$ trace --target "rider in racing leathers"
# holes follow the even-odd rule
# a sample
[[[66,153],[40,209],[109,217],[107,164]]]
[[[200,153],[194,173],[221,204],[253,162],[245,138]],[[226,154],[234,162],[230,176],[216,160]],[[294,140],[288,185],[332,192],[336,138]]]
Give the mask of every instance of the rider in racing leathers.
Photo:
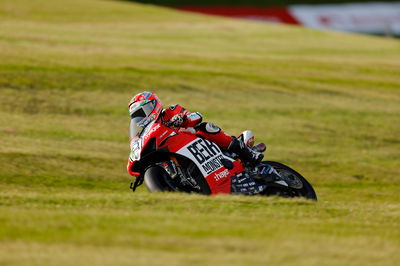
[[[208,122],[202,122],[202,115],[197,112],[192,113],[188,111],[181,106],[176,104],[162,110],[161,100],[153,93],[147,92],[145,91],[134,96],[129,103],[128,107],[130,115],[132,119],[139,116],[146,118],[149,121],[157,120],[166,126],[177,128],[181,131],[189,132],[195,134],[215,143],[220,147],[236,154],[245,161],[257,163],[261,162],[264,156],[263,154],[252,150],[252,149],[245,145],[241,139],[228,135],[218,127],[212,123]],[[133,163],[132,159],[130,157],[127,167],[129,173],[133,174],[131,167]]]

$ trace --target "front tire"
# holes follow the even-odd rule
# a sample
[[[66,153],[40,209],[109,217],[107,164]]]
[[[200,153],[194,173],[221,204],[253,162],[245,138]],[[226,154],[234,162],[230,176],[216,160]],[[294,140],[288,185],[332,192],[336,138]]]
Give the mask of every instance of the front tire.
[[[152,165],[147,168],[144,173],[144,181],[145,185],[149,192],[177,191],[182,192],[203,194],[207,195],[211,194],[211,191],[206,180],[201,174],[197,167],[192,163],[186,164],[184,169],[182,169],[184,176],[182,177],[180,176],[173,179],[171,177],[163,167],[156,165]],[[187,181],[191,177],[191,183]]]
[[[290,187],[286,188],[270,185],[264,192],[264,194],[269,195],[276,195],[286,197],[302,197],[316,201],[317,197],[315,192],[311,184],[300,174],[291,168],[281,163],[272,161],[262,161],[271,166],[279,173],[281,177]]]
[[[164,169],[158,166],[149,166],[151,167],[147,168],[144,174],[144,181],[145,185],[149,192],[155,192],[172,191],[172,190],[167,184],[165,180],[167,180],[168,176],[168,175]]]

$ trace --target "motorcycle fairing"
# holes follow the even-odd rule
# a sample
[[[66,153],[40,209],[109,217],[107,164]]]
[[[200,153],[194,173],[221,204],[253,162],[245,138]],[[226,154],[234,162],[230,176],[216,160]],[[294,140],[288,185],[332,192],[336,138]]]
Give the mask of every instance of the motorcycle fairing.
[[[243,172],[243,166],[238,162],[224,155],[218,146],[214,143],[202,138],[195,137],[193,140],[180,149],[175,152],[189,159],[194,162],[209,185],[212,194],[223,193],[231,193],[231,178],[238,173]],[[223,159],[233,163],[233,168],[230,170],[224,167]]]
[[[226,159],[232,161],[233,160],[223,155],[219,147],[215,144],[205,139],[199,138],[194,138],[191,142],[187,144],[176,152],[177,153],[193,160],[199,168],[201,172],[205,177],[219,169],[223,166],[221,160]]]
[[[155,144],[155,150],[162,150],[174,154],[178,154],[187,158],[196,164],[201,173],[206,180],[211,190],[211,194],[224,193],[231,193],[231,178],[236,175],[244,171],[242,164],[224,155],[218,146],[214,143],[190,133],[180,132],[153,121],[146,126],[140,134],[131,139],[131,152],[130,159],[132,162],[132,169],[139,169],[136,165],[138,161],[142,158],[142,153],[151,143]],[[224,167],[222,160],[230,161],[233,165],[232,169],[228,169]],[[132,171],[138,177],[141,173]]]
[[[155,145],[154,149],[160,149],[160,145],[166,146],[162,144],[167,139],[178,134],[173,130],[161,124],[151,120],[140,132],[139,130],[137,134],[135,131],[133,135],[131,131],[131,137],[130,146],[131,152],[129,157],[131,174],[136,176],[140,176],[139,168],[138,163],[142,157],[143,151],[152,143]],[[135,127],[131,126],[131,130],[137,130]]]

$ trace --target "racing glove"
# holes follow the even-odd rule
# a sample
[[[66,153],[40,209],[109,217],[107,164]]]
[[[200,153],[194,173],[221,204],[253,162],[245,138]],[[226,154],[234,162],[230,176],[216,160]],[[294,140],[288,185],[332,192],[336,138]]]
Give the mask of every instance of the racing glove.
[[[171,118],[169,123],[168,124],[169,126],[180,127],[181,127],[184,122],[185,122],[187,118],[185,114],[180,113],[175,115]]]

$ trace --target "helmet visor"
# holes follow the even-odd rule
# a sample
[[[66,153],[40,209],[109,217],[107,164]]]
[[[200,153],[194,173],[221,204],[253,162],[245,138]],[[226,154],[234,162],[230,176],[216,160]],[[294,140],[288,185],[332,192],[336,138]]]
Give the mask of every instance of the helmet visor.
[[[147,117],[151,114],[154,109],[156,105],[156,104],[155,100],[145,100],[147,101],[142,101],[131,104],[129,108],[129,111],[131,118],[140,117]]]
[[[143,130],[149,123],[151,119],[150,116],[154,109],[156,105],[155,101],[142,101],[140,102],[134,103],[130,106],[129,110],[131,118],[130,127],[130,138],[132,138],[136,136],[139,136]]]

